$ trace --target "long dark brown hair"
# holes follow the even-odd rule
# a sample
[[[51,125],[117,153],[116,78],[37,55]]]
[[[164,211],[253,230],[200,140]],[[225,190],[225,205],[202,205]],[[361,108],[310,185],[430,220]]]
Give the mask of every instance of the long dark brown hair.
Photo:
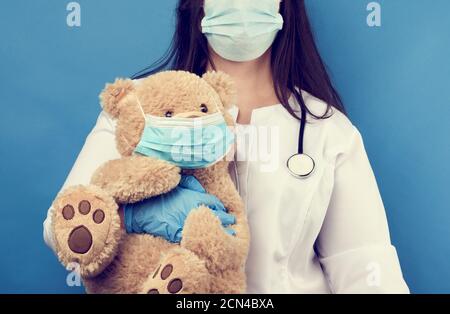
[[[272,46],[271,59],[271,67],[275,90],[277,97],[290,114],[299,119],[289,104],[290,97],[294,96],[302,111],[306,111],[315,118],[322,119],[329,117],[333,107],[345,114],[345,109],[341,100],[331,81],[316,45],[307,14],[304,0],[283,0],[280,5],[280,13],[283,17],[284,21],[283,29],[279,32]],[[171,45],[163,57],[150,66],[134,75],[134,79],[142,78],[157,72],[168,69],[190,71],[200,76],[205,73],[208,63],[214,66],[209,54],[207,39],[201,31],[201,21],[204,15],[203,6],[203,0],[179,0],[176,12],[176,27]],[[311,112],[305,104],[300,90],[303,90],[324,101],[327,105],[327,111],[322,115],[318,116]]]

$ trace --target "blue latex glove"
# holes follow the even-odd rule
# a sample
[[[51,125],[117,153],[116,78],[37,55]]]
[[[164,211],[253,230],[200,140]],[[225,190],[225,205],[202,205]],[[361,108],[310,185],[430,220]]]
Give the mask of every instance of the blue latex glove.
[[[207,193],[197,179],[193,176],[182,176],[179,185],[170,192],[150,198],[134,204],[127,204],[124,208],[124,218],[127,233],[146,233],[156,236],[160,236],[173,243],[179,243],[181,240],[184,223],[190,211],[202,205],[209,207],[212,211],[220,220],[224,227],[235,224],[235,217],[228,213],[221,201],[216,197]],[[225,228],[225,230],[228,234],[235,235],[235,231],[230,228]]]

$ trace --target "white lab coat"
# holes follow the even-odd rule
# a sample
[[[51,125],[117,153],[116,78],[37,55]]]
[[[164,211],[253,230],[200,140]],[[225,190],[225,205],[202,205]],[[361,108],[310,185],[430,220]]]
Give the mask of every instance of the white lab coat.
[[[239,187],[240,193],[246,205],[251,234],[250,252],[246,267],[249,293],[409,293],[408,288],[403,278],[395,248],[391,245],[385,211],[371,167],[366,154],[360,133],[343,114],[335,110],[331,118],[320,120],[309,119],[305,133],[304,151],[314,159],[316,168],[308,179],[297,179],[291,175],[286,167],[286,160],[297,151],[299,124],[280,104],[253,110],[250,124],[255,131],[249,141],[242,140],[248,132],[240,128],[237,129],[238,138],[249,145],[238,145],[238,159],[231,173]],[[107,114],[102,111],[63,187],[79,184],[87,184],[94,170],[106,161],[120,157],[115,145],[115,124]],[[307,106],[316,114],[322,114],[325,109],[325,104],[303,91]],[[47,244],[54,249],[51,221],[51,208],[44,223],[44,237]],[[262,139],[269,133],[273,144],[269,145],[270,153],[258,153]],[[236,120],[238,112],[237,106],[229,111]],[[293,109],[298,110],[298,104],[292,103]],[[251,156],[244,160],[241,156]]]

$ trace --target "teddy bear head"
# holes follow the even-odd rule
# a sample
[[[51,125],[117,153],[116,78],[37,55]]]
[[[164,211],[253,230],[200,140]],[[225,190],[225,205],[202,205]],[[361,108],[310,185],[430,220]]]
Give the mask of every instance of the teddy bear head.
[[[231,78],[222,72],[208,72],[201,77],[185,71],[165,71],[134,81],[127,79],[117,79],[113,84],[107,84],[99,97],[104,111],[108,113],[116,122],[116,138],[118,151],[124,156],[130,156],[139,142],[145,126],[144,114],[168,118],[173,117],[194,118],[219,112],[223,114],[228,125],[233,125],[233,121],[227,110],[235,101],[235,89]]]

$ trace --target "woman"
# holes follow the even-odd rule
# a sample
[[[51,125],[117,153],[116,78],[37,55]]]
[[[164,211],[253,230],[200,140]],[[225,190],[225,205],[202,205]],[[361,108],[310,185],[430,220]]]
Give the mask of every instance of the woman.
[[[220,70],[230,75],[236,83],[238,91],[238,102],[231,112],[239,126],[239,136],[254,135],[241,148],[238,144],[237,176],[236,181],[247,208],[252,240],[246,269],[249,293],[408,293],[408,288],[403,279],[395,248],[391,245],[384,207],[359,133],[346,116],[341,100],[331,83],[313,39],[303,0],[180,0],[177,10],[177,25],[172,45],[167,55],[157,64],[136,75],[137,79],[168,68],[190,71],[200,75],[209,70]],[[119,157],[115,148],[114,125],[106,114],[102,113],[87,140],[64,186],[87,183],[94,170],[105,161]],[[285,166],[289,157],[303,151],[312,157],[308,176],[292,176],[296,169]],[[272,132],[269,158],[260,158],[261,138],[268,129]],[[139,224],[124,218],[128,232],[145,232],[153,234],[153,230],[133,227]],[[150,201],[139,206],[141,225],[145,225],[145,219],[152,206]],[[46,218],[44,235],[46,242],[52,247],[50,218]],[[209,194],[195,196],[193,202],[201,203]]]

